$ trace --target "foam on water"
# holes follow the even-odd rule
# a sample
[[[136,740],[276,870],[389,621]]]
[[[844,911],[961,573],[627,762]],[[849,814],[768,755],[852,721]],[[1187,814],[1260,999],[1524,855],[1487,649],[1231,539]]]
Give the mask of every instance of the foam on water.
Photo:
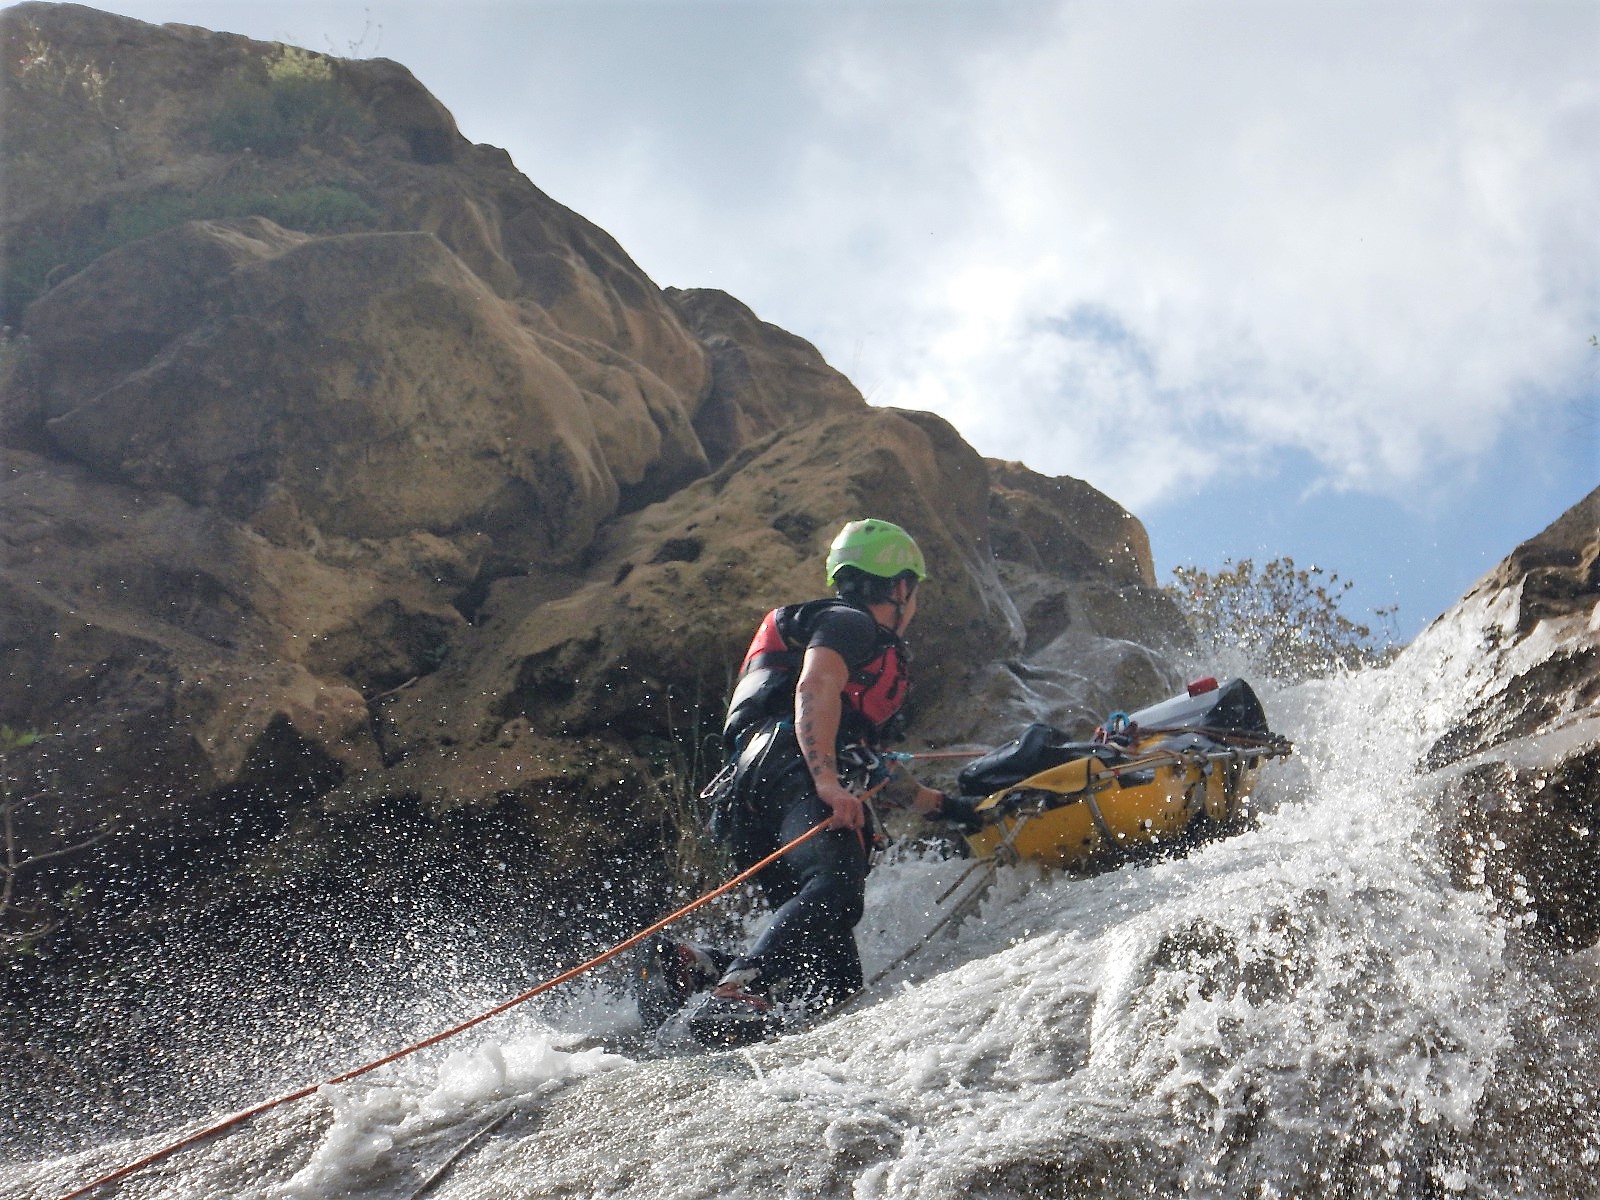
[[[1318,790],[1278,797],[1257,831],[1178,861],[1086,881],[1011,876],[941,957],[946,970],[817,1042],[843,1050],[828,1072],[829,1111],[898,1113],[895,1147],[853,1181],[855,1196],[955,1196],[983,1181],[1007,1178],[1019,1189],[1081,1174],[1116,1193],[1164,1176],[1191,1194],[1286,1194],[1362,1171],[1378,1182],[1445,1173],[1430,1128],[1466,1128],[1505,1034],[1509,994],[1501,965],[1503,938],[1479,897],[1450,890],[1417,841],[1420,813],[1393,758],[1409,746],[1373,751],[1371,738],[1343,744],[1337,720],[1297,730]],[[766,1071],[747,1133],[791,1123],[820,1070],[811,1057]],[[1326,717],[1331,694],[1310,697],[1312,711]],[[1354,686],[1347,697],[1359,714],[1366,697]]]
[[[448,1193],[491,1200],[523,1194],[595,1194],[669,1197],[843,1195],[868,1198],[1070,1193],[1076,1187],[1107,1195],[1434,1195],[1472,1188],[1472,1166],[1453,1140],[1470,1126],[1506,1036],[1518,989],[1504,967],[1505,932],[1480,895],[1453,890],[1432,857],[1410,768],[1425,732],[1394,678],[1375,674],[1268,697],[1275,722],[1299,742],[1299,762],[1267,782],[1258,829],[1179,860],[1080,881],[1031,870],[1005,870],[975,916],[883,987],[884,999],[807,1034],[749,1052],[750,1067],[693,1080],[649,1077],[660,1102],[636,1107],[611,1092],[594,1098],[612,1123],[604,1151],[537,1134],[505,1148]],[[863,939],[869,972],[929,925],[934,898],[963,866],[909,856],[880,868],[873,878]]]
[[[392,1176],[397,1153],[411,1146],[430,1143],[442,1131],[453,1131],[505,1101],[528,1101],[571,1080],[626,1064],[626,1058],[599,1049],[563,1050],[556,1043],[559,1036],[552,1030],[503,1042],[490,1040],[449,1053],[440,1064],[415,1081],[387,1086],[359,1083],[324,1087],[321,1094],[332,1106],[333,1120],[306,1165],[294,1175],[280,1193],[288,1200],[309,1200],[342,1194]]]

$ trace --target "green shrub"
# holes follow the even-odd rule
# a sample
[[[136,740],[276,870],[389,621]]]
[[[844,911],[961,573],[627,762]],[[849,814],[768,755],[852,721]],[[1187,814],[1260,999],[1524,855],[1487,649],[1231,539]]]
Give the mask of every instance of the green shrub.
[[[261,195],[245,198],[238,211],[225,214],[233,216],[260,215],[284,227],[310,233],[331,233],[375,226],[382,216],[379,210],[355,193],[336,186],[316,186],[273,195]]]
[[[1174,583],[1165,589],[1183,611],[1202,655],[1232,649],[1242,652],[1253,668],[1285,682],[1295,682],[1385,661],[1394,654],[1386,635],[1380,644],[1371,627],[1351,620],[1341,611],[1341,603],[1354,584],[1316,566],[1299,569],[1291,558],[1283,556],[1258,569],[1252,559],[1225,560],[1222,570],[1209,572],[1185,565],[1174,569]],[[1375,611],[1386,623],[1395,616],[1395,606]]]
[[[31,745],[39,740],[39,735],[33,731],[16,730],[7,725],[0,725],[0,758]],[[0,778],[0,788],[4,787],[4,781]],[[0,797],[5,794],[0,791]]]
[[[240,82],[232,89],[208,127],[212,147],[225,153],[252,150],[265,156],[282,156],[314,137],[326,133],[358,134],[368,127],[362,113],[347,100],[334,77],[330,59],[286,46],[267,64],[267,83]]]
[[[150,236],[194,218],[201,207],[198,197],[174,193],[158,193],[141,197],[128,203],[115,205],[107,213],[104,226],[99,235],[86,240],[82,249],[90,255],[83,264],[119,246]]]

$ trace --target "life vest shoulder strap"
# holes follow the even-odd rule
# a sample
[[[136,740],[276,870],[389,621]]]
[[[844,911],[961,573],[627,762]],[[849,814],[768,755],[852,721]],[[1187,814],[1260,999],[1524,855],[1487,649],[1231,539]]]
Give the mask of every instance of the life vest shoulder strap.
[[[758,720],[792,713],[794,691],[804,654],[821,620],[829,613],[841,609],[862,610],[838,598],[825,598],[780,607],[766,613],[746,653],[730,704],[724,731],[730,743]],[[843,693],[845,704],[840,736],[863,737],[874,733],[899,710],[907,690],[905,645],[894,632],[874,624],[876,640],[867,661],[855,665]]]

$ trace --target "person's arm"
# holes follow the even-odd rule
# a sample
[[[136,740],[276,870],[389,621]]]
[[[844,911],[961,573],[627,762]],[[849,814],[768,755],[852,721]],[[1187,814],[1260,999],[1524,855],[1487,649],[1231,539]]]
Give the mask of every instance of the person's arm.
[[[839,781],[836,744],[842,712],[842,692],[849,678],[846,662],[837,651],[821,646],[811,646],[805,653],[796,689],[795,710],[796,737],[818,796],[831,811],[829,827],[860,831],[864,822],[863,803]]]
[[[916,812],[928,817],[932,817],[938,814],[944,805],[946,798],[944,793],[919,783],[912,800],[912,806]]]
[[[879,795],[888,804],[901,808],[908,808],[924,816],[932,818],[938,813],[944,802],[944,793],[923,784],[913,776],[901,761],[890,759],[887,765],[888,778]]]

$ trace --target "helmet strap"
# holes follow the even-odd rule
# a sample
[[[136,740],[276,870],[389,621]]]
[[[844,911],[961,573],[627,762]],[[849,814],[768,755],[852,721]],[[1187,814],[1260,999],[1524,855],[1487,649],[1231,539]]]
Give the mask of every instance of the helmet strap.
[[[906,620],[904,611],[915,588],[915,584],[907,580],[897,580],[889,598],[889,603],[894,607],[895,617],[893,631],[897,637],[904,633]]]

